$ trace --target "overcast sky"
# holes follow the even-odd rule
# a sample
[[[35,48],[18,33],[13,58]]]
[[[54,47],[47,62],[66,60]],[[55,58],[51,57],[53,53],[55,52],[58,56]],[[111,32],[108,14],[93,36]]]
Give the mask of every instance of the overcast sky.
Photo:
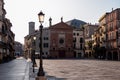
[[[46,27],[47,27],[49,23],[48,21],[51,16],[52,18],[52,23],[55,24],[61,21],[60,20],[60,19],[63,15],[63,21],[68,21],[73,19],[75,18],[87,22],[95,24],[93,23],[98,23],[98,20],[104,13],[112,11],[112,9],[120,8],[120,0],[4,0],[5,4],[4,7],[7,13],[6,16],[11,21],[12,25],[13,25],[12,30],[15,34],[15,40],[20,42],[23,43],[24,43],[24,38],[28,33],[28,22],[33,21],[35,22],[36,29],[38,29],[39,24],[38,20],[38,16],[37,14],[42,10],[45,15],[45,21],[43,25]]]

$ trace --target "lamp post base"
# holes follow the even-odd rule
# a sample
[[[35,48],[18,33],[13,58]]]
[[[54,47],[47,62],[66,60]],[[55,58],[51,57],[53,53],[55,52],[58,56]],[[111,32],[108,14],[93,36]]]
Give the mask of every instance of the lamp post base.
[[[46,80],[48,79],[44,76],[37,76],[35,80]]]

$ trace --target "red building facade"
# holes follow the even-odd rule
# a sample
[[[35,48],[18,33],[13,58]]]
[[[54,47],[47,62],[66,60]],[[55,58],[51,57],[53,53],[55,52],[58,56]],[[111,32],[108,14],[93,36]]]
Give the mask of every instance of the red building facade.
[[[106,19],[106,35],[107,41],[106,42],[107,46],[106,44],[107,48],[107,55],[108,59],[115,60],[120,60],[119,45],[118,47],[119,43],[119,38],[118,31],[120,30],[118,30],[120,27],[120,8],[116,9],[111,12],[107,14]]]
[[[61,22],[55,25],[49,27],[50,31],[50,54],[51,56],[49,57],[54,58],[73,58],[74,57],[73,50],[73,31],[72,27],[61,21]]]

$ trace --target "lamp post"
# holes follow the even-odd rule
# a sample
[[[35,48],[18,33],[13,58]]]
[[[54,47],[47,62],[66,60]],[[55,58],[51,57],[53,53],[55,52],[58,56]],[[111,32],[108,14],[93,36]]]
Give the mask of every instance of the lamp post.
[[[33,63],[32,67],[33,65],[33,73],[34,71],[34,67],[38,67],[37,66],[35,59],[35,43],[36,37],[34,35],[33,40],[34,40],[33,45],[34,49],[33,47],[33,54],[32,52],[33,56],[32,54],[33,60],[32,58]]]
[[[39,37],[40,41],[39,45],[40,51],[40,56],[39,57],[40,61],[39,70],[37,74],[38,78],[37,76],[36,80],[46,80],[44,70],[43,72],[43,67],[42,54],[43,53],[42,48],[42,31],[43,27],[42,23],[44,22],[44,15],[46,14],[43,14],[42,10],[38,15],[39,20],[40,24],[39,30],[40,32],[40,39]]]

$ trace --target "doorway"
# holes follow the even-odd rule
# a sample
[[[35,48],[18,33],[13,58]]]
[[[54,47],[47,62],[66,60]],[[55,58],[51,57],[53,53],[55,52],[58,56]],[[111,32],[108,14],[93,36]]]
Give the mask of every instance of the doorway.
[[[59,53],[59,58],[65,58],[66,57],[65,52],[64,50],[60,50]]]

